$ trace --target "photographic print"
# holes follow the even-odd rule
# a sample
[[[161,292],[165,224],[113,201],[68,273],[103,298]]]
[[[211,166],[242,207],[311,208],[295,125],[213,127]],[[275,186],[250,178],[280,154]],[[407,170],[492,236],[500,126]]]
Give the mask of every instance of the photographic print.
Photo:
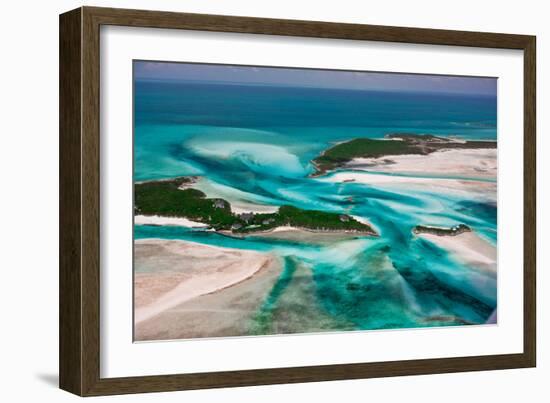
[[[497,313],[497,78],[148,61],[133,61],[134,143],[134,341],[143,341],[461,326],[496,324]]]

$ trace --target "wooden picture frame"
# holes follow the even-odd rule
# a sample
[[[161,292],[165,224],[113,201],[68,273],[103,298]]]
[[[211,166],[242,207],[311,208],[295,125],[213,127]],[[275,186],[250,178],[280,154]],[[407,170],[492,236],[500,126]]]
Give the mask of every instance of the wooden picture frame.
[[[536,289],[535,285],[536,249],[536,145],[535,141],[536,85],[536,48],[534,36],[320,22],[287,20],[87,7],[82,7],[60,15],[60,346],[60,388],[78,395],[86,396],[165,391],[380,377],[533,367],[536,362]],[[524,315],[523,354],[512,354],[333,365],[116,378],[100,378],[100,283],[99,270],[100,224],[99,119],[100,29],[101,25],[110,25],[294,36],[458,46],[524,50],[524,270]]]

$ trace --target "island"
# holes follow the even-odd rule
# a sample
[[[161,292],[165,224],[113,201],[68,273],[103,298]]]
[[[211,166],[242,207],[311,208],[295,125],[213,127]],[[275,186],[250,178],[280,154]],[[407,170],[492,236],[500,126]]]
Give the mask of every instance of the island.
[[[418,225],[413,228],[412,232],[415,234],[428,234],[440,236],[456,236],[467,232],[471,232],[472,230],[470,227],[464,224],[459,224],[450,228],[443,227],[439,227],[422,225]]]
[[[250,212],[238,214],[232,212],[230,203],[226,200],[219,198],[208,198],[206,194],[199,190],[192,187],[196,177],[180,177],[166,180],[148,181],[135,184],[134,194],[134,208],[136,216],[157,216],[169,218],[180,218],[203,224],[216,231],[225,233],[245,235],[271,231],[280,227],[290,227],[312,231],[327,233],[350,233],[358,235],[377,236],[377,232],[369,225],[359,221],[350,215],[313,210],[306,210],[287,205],[280,206],[277,212],[271,213],[256,213]]]
[[[496,148],[497,144],[496,141],[476,140],[462,140],[440,137],[430,134],[392,133],[386,135],[384,139],[357,138],[337,144],[325,150],[322,154],[311,161],[311,162],[316,171],[309,176],[314,177],[323,175],[330,171],[340,168],[356,158],[378,158],[390,156],[407,155],[426,155],[438,151],[452,149],[485,149]]]

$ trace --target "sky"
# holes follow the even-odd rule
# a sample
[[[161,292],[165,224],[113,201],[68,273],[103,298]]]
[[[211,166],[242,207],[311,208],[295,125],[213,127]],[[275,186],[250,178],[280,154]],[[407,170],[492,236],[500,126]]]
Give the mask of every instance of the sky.
[[[413,74],[311,69],[229,65],[189,63],[134,61],[134,78],[139,79],[171,80],[184,81],[228,83],[237,83],[251,85],[259,85],[326,88],[386,91],[401,91],[485,95],[497,96],[497,78]]]

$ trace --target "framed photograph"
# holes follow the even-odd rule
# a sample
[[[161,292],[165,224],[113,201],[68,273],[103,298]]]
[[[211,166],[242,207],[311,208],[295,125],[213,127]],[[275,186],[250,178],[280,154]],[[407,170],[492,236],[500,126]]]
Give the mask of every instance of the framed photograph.
[[[533,367],[536,361],[535,290],[535,108],[535,36],[84,7],[60,15],[60,388],[83,396]]]

